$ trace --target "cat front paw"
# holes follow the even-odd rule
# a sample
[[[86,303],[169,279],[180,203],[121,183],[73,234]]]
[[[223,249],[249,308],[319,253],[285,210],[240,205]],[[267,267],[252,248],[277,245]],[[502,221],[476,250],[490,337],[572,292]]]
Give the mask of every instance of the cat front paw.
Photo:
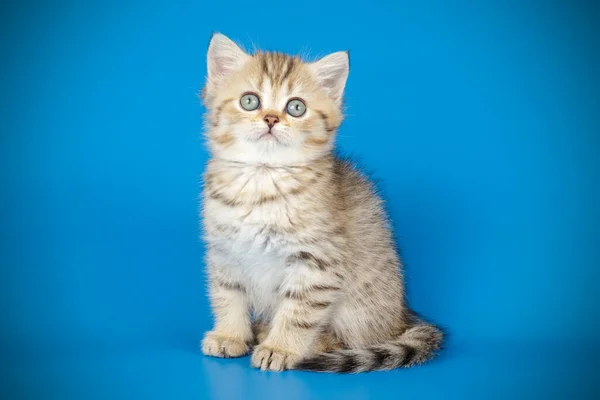
[[[242,340],[229,335],[213,331],[211,331],[206,333],[202,343],[202,351],[205,355],[224,358],[239,357],[243,356],[249,353],[251,349],[250,345],[246,342]]]
[[[274,371],[279,372],[288,369],[293,369],[296,364],[300,359],[298,355],[280,348],[273,347],[262,344],[257,346],[256,347],[251,358],[251,365],[256,368],[259,368],[263,371]]]

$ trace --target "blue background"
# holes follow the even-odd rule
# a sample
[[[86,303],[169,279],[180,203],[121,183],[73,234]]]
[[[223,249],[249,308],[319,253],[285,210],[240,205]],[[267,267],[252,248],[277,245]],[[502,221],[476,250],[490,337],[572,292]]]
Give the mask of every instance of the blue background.
[[[455,399],[508,398],[592,398],[598,395],[597,362],[600,352],[600,312],[598,308],[600,245],[600,65],[599,4],[592,1],[440,1],[298,2],[266,1],[123,1],[3,2],[1,16],[0,286],[0,390],[3,398],[117,399],[236,398],[290,399],[408,397]],[[350,47],[352,62],[347,89],[347,118],[338,136],[341,150],[358,156],[381,183],[405,259],[410,302],[417,311],[447,327],[452,334],[445,351],[432,363],[409,370],[346,377],[299,372],[263,373],[249,368],[249,359],[213,360],[201,356],[197,345],[211,321],[204,289],[203,254],[197,213],[200,178],[207,156],[201,141],[203,107],[196,96],[204,81],[206,48],[212,30],[221,31],[245,45],[316,56]]]

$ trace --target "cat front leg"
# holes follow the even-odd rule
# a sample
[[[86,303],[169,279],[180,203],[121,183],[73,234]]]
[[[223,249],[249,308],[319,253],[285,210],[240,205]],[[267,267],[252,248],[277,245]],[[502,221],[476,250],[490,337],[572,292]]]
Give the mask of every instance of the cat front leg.
[[[245,287],[242,282],[227,274],[227,267],[215,261],[215,257],[209,257],[210,298],[214,319],[214,329],[206,333],[202,343],[202,350],[205,355],[220,357],[239,357],[249,353],[254,342],[254,336],[251,328],[250,309]]]
[[[330,260],[325,260],[307,252],[301,252],[287,258],[287,274],[279,290],[280,303],[271,322],[271,328],[266,339],[255,348],[251,360],[252,366],[262,370],[281,371],[287,369],[293,369],[295,364],[311,351],[312,346],[320,333],[321,329],[329,320],[332,310],[341,294],[343,276],[335,268],[334,263]]]

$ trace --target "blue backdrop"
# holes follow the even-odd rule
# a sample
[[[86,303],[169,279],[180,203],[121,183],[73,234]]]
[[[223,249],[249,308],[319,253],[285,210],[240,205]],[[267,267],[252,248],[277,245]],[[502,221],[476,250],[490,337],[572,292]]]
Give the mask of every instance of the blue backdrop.
[[[0,390],[3,398],[93,399],[260,398],[266,399],[373,398],[388,395],[399,398],[592,398],[600,392],[593,375],[600,355],[600,313],[596,299],[600,284],[600,167],[600,63],[599,4],[593,1],[368,1],[291,2],[279,1],[101,1],[4,1],[1,18],[0,290]],[[204,81],[206,48],[212,30],[219,30],[247,46],[315,55],[350,48],[351,70],[347,88],[347,118],[339,134],[340,149],[358,156],[381,183],[405,259],[410,302],[417,311],[447,327],[452,336],[445,351],[431,364],[409,370],[351,376],[323,375],[299,372],[263,373],[249,368],[249,359],[213,360],[201,356],[197,345],[211,321],[204,289],[203,254],[197,213],[200,178],[207,156],[201,141],[203,107],[196,96]]]

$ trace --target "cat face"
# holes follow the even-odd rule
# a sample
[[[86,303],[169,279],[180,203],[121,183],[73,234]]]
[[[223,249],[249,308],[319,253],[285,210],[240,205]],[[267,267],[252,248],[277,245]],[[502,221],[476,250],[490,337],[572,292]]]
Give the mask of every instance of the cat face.
[[[298,58],[278,53],[258,52],[252,55],[247,54],[228,38],[220,34],[214,34],[211,40],[207,54],[208,76],[203,95],[208,113],[206,132],[212,155],[227,160],[253,164],[278,165],[291,165],[309,162],[331,152],[334,144],[335,133],[342,120],[341,108],[343,91],[349,70],[349,60],[346,52],[333,53],[313,63],[306,63]]]

